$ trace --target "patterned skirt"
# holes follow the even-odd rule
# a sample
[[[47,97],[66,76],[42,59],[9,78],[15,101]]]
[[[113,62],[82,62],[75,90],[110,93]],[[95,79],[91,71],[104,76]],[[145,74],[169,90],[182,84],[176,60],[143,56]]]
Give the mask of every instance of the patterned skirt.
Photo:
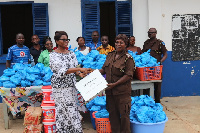
[[[56,110],[56,129],[57,133],[82,133],[81,117],[78,109],[77,102],[77,90],[74,88],[70,87],[68,88],[52,88],[53,93],[52,94],[53,97],[55,102]]]

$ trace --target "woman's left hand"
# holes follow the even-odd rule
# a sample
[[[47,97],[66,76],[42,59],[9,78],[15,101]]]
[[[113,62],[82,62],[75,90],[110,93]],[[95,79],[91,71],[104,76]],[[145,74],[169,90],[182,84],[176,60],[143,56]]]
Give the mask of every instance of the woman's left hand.
[[[111,83],[106,85],[109,86],[105,89],[108,90],[109,90],[115,87],[117,85],[115,83]]]

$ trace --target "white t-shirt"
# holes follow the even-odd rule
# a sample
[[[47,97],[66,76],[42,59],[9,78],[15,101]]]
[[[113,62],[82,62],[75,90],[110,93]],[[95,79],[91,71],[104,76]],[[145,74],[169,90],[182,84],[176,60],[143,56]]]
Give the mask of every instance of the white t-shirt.
[[[89,47],[85,47],[87,48],[83,51],[79,51],[84,55],[87,55],[89,52]]]

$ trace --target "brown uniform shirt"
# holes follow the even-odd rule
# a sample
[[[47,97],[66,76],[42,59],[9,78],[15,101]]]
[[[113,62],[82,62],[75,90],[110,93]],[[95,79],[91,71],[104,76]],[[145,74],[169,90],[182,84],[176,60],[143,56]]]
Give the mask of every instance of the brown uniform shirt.
[[[145,41],[143,47],[142,52],[145,52],[149,50],[150,49],[151,49],[150,54],[152,56],[157,59],[157,62],[160,62],[161,58],[161,55],[165,53],[166,51],[167,53],[167,50],[165,46],[166,45],[163,45],[162,41],[158,39],[154,40],[156,41],[150,42],[150,39],[149,39]]]
[[[135,67],[135,63],[132,57],[127,51],[122,53],[118,58],[118,59],[115,60],[116,52],[117,51],[113,51],[108,54],[105,62],[102,68],[105,71],[106,75],[106,79],[108,83],[114,83],[118,81],[119,79],[125,75],[130,75],[128,76],[133,77],[133,75]],[[116,86],[113,88],[109,90],[106,90],[106,94],[109,95],[114,95],[127,94],[131,94],[131,80],[129,80],[124,83]]]

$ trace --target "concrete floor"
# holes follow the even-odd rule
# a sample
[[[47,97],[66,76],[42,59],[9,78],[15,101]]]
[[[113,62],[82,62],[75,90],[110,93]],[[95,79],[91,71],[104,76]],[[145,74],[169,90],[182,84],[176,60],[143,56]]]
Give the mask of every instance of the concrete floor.
[[[186,97],[165,97],[161,99],[161,104],[163,105],[164,109],[165,112],[169,120],[166,122],[165,127],[164,133],[200,133],[200,96],[188,96]],[[10,120],[10,129],[5,130],[4,127],[2,103],[0,105],[0,133],[22,133],[24,129],[23,123],[23,119],[20,119]],[[89,113],[85,113],[87,114],[83,114],[83,127],[84,133],[96,133],[96,130],[93,130],[92,125],[90,119]]]

